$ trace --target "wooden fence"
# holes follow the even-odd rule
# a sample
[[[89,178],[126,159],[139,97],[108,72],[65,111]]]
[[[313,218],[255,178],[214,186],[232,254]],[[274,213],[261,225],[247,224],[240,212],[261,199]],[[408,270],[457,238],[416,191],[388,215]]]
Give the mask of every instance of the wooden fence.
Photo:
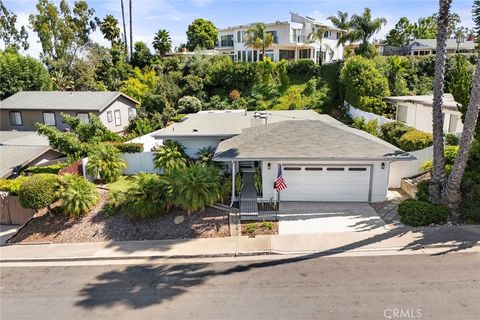
[[[18,196],[13,196],[6,192],[0,191],[0,224],[13,225],[22,225],[26,223],[30,218],[34,216],[35,210],[23,208],[20,203]]]
[[[390,167],[389,182],[389,188],[400,188],[401,180],[403,178],[410,177],[419,174],[423,172],[420,168],[424,162],[429,160],[433,160],[433,148],[432,146],[418,151],[408,152],[412,155],[416,157],[416,160],[410,161],[401,161],[393,162]]]

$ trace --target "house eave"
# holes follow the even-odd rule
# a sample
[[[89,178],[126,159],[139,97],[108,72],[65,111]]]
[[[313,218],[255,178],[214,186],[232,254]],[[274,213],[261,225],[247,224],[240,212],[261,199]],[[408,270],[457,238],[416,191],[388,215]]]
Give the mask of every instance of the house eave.
[[[402,161],[412,161],[416,159],[413,155],[402,157],[378,157],[374,158],[364,157],[309,157],[248,157],[244,158],[220,157],[213,157],[213,161],[221,162],[230,161],[357,161],[355,162],[361,161],[365,162],[374,161],[385,161],[389,162]]]

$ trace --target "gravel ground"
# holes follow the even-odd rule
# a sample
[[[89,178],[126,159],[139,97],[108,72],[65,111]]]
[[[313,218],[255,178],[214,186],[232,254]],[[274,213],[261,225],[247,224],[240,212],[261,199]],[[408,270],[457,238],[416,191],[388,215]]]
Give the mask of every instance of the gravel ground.
[[[101,200],[89,214],[74,219],[58,213],[52,217],[47,214],[33,219],[20,230],[9,242],[21,243],[38,242],[67,243],[76,242],[94,242],[114,240],[121,241],[196,238],[225,237],[230,235],[228,220],[228,216],[225,212],[211,208],[188,215],[184,211],[175,210],[165,215],[153,219],[143,220],[130,220],[122,215],[108,216],[100,211],[105,201],[105,191],[101,191]],[[186,219],[177,226],[174,222],[174,218],[181,215]]]

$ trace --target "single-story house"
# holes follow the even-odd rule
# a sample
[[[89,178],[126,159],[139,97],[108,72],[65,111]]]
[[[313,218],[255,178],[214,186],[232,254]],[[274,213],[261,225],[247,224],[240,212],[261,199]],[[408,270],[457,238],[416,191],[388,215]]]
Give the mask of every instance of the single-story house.
[[[436,54],[437,44],[436,39],[415,39],[407,45],[399,47],[391,46],[385,46],[383,50],[383,55],[391,55],[414,56],[419,56],[432,55]],[[457,39],[447,39],[446,46],[446,50],[447,54],[457,54],[455,53],[470,55],[477,54],[478,52],[477,45],[475,41],[471,39],[468,39],[464,41],[457,41]]]
[[[390,144],[363,131],[349,127],[327,115],[319,114],[311,110],[249,112],[243,111],[204,111],[187,116],[184,121],[158,131],[153,135],[158,139],[177,141],[186,147],[187,154],[194,155],[202,147],[211,147],[216,149],[213,160],[221,163],[232,172],[232,177],[239,171],[261,173],[262,189],[260,200],[276,200],[277,195],[273,185],[277,178],[279,165],[283,170],[283,176],[288,187],[281,192],[281,201],[329,201],[352,202],[375,202],[385,200],[387,194],[390,164],[395,161],[413,160],[415,158]],[[236,184],[232,178],[233,188]]]
[[[62,121],[61,112],[79,117],[81,121],[88,122],[90,113],[98,116],[108,129],[114,132],[122,132],[136,114],[139,102],[120,92],[111,92],[107,91],[99,92],[89,92],[43,91],[21,91],[7,98],[0,102],[0,106],[1,120],[0,124],[1,130],[33,131],[36,129],[35,124],[40,123],[55,126],[61,130],[67,129],[68,125]]]
[[[25,167],[39,165],[46,165],[54,161],[61,159],[63,155],[56,151],[52,150],[46,137],[38,135],[36,132],[28,131],[0,131],[0,178],[6,178],[14,176]]]
[[[404,123],[409,126],[425,132],[432,132],[432,115],[433,95],[418,95],[414,96],[396,96],[386,97],[385,100],[389,103],[393,104],[396,108],[396,120]],[[447,133],[459,133],[463,131],[462,115],[458,108],[461,106],[453,97],[451,94],[444,94],[443,99],[444,130]]]

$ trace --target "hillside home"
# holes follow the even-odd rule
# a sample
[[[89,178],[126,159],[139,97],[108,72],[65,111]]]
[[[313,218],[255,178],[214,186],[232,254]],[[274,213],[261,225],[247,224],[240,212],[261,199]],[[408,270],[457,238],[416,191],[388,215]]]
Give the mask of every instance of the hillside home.
[[[21,91],[11,96],[0,102],[0,109],[1,117],[0,128],[4,131],[14,130],[19,131],[32,131],[36,130],[36,123],[40,123],[48,125],[54,126],[61,130],[66,130],[69,126],[62,121],[61,113],[68,114],[79,117],[81,121],[88,122],[90,113],[97,115],[106,127],[113,132],[122,132],[136,114],[136,108],[139,103],[128,96],[120,92],[111,92],[107,91],[97,92],[75,92],[53,91]]]
[[[409,44],[405,46],[401,47],[385,46],[383,49],[383,54],[386,55],[418,56],[422,56],[436,54],[436,39],[416,39]],[[462,41],[457,41],[457,39],[447,39],[446,50],[448,54],[455,54],[455,53],[471,55],[479,53],[476,42],[472,40]]]
[[[310,17],[304,17],[294,13],[290,13],[290,21],[278,21],[270,23],[266,23],[267,31],[273,35],[273,45],[266,50],[265,55],[269,57],[272,61],[306,59],[310,59],[318,63],[323,62],[329,62],[343,59],[343,46],[338,44],[338,39],[340,38],[342,30],[331,26],[328,26]],[[228,54],[236,61],[253,62],[262,60],[262,54],[261,50],[250,48],[245,45],[247,31],[254,23],[218,29],[218,44],[216,49],[224,54]],[[314,41],[309,40],[310,34],[321,28],[325,30],[323,39]]]
[[[389,103],[394,105],[396,109],[396,120],[404,123],[409,126],[425,132],[432,132],[432,115],[433,95],[419,95],[415,96],[396,96],[386,97],[385,100]],[[460,104],[456,102],[451,94],[444,94],[443,101],[444,133],[459,133],[463,131],[462,115],[458,108],[459,108]]]

